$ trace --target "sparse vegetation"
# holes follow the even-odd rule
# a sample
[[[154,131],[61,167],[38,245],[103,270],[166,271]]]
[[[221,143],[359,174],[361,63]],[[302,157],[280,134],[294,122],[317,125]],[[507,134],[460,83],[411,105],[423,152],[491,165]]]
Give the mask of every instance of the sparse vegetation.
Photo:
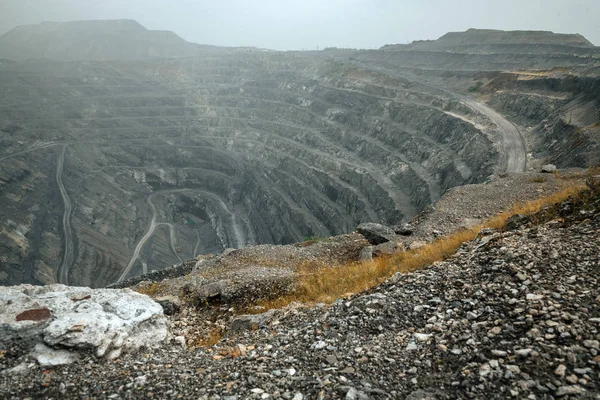
[[[196,348],[203,347],[208,348],[213,346],[216,344],[223,338],[224,334],[223,330],[220,328],[214,328],[209,331],[197,336],[187,343],[188,347],[192,348]]]
[[[478,81],[473,85],[468,88],[469,93],[470,92],[475,92],[479,91],[479,89],[485,84],[481,81]]]
[[[148,284],[140,286],[135,289],[138,293],[144,294],[150,296],[154,296],[160,293],[161,289],[161,284],[157,283],[148,283]]]
[[[307,247],[316,243],[323,240],[323,238],[320,238],[315,236],[311,236],[313,235],[305,237],[305,238],[301,245],[303,246],[301,247]]]
[[[329,303],[343,297],[366,290],[382,282],[398,272],[407,272],[417,270],[447,258],[455,253],[458,248],[467,241],[475,239],[481,230],[485,228],[502,229],[508,218],[516,214],[532,215],[547,207],[543,220],[555,217],[550,206],[571,197],[578,197],[585,187],[583,183],[565,182],[565,188],[549,196],[543,197],[537,200],[515,205],[509,210],[499,214],[479,225],[468,230],[462,230],[441,238],[421,248],[404,252],[394,256],[378,258],[372,261],[355,263],[343,265],[325,266],[316,268],[309,266],[300,270],[298,282],[293,292],[285,297],[265,301],[258,304],[266,309],[281,308],[293,302],[315,303],[320,302]]]

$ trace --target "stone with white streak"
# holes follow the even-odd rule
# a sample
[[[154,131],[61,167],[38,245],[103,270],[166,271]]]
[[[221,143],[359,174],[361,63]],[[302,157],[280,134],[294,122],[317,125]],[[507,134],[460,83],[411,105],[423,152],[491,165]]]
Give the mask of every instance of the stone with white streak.
[[[61,355],[59,364],[71,362],[77,359],[77,352],[92,350],[98,357],[115,358],[124,352],[131,352],[143,347],[154,347],[160,345],[167,336],[167,322],[160,305],[147,296],[128,289],[93,289],[81,287],[70,287],[56,284],[45,286],[21,285],[6,288],[0,292],[0,342],[7,343],[17,341],[32,349],[31,356],[43,364],[52,365],[57,354]],[[66,357],[65,349],[69,349],[71,356]]]

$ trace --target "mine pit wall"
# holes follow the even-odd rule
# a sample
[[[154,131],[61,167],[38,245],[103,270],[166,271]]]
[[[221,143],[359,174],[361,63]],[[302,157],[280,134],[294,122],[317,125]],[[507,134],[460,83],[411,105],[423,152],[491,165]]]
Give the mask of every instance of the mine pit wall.
[[[198,239],[201,243],[197,253],[214,253],[230,247],[260,243],[293,243],[310,236],[322,237],[350,232],[361,222],[372,221],[394,224],[411,218],[438,198],[448,187],[481,181],[493,174],[500,157],[491,140],[474,126],[441,110],[476,118],[451,99],[439,98],[426,93],[403,92],[403,84],[395,81],[371,83],[344,81],[342,72],[332,67],[334,76],[326,77],[329,66],[320,71],[237,70],[243,62],[235,61],[230,68],[205,68],[206,75],[193,75],[199,81],[176,85],[164,80],[150,82],[148,77],[102,77],[96,85],[83,85],[84,78],[32,77],[24,84],[33,86],[24,96],[50,97],[60,93],[64,105],[55,112],[41,103],[38,118],[28,118],[27,109],[6,109],[7,116],[23,125],[24,140],[43,130],[48,136],[35,139],[70,141],[65,182],[73,203],[72,223],[77,256],[69,283],[99,287],[116,281],[130,260],[138,242],[147,234],[153,215],[148,199],[152,194],[160,225],[146,242],[129,275],[140,274],[145,261],[150,272],[195,256]],[[45,239],[42,248],[61,248],[60,238],[37,223],[44,220],[35,216],[36,237]],[[15,254],[6,271],[17,270],[24,257]],[[59,225],[61,199],[57,199],[51,218]],[[17,159],[24,164],[38,163],[35,152]],[[30,256],[34,268],[41,263],[52,255]],[[26,184],[27,179],[7,170],[5,180],[15,179]],[[188,90],[208,80],[233,87],[211,85]],[[175,229],[176,243],[171,243],[168,223]],[[105,66],[98,65],[92,76],[101,75]],[[53,182],[54,166],[49,169],[49,182]],[[10,186],[5,192],[18,192],[19,188]],[[41,191],[30,192],[36,202]],[[216,70],[224,76],[208,78]],[[20,277],[13,273],[9,278],[12,283]],[[237,221],[234,230],[232,213]]]
[[[535,157],[545,159],[561,168],[574,167],[590,167],[600,162],[600,77],[568,76],[557,77],[547,76],[520,78],[513,74],[499,74],[488,86],[484,87],[484,94],[491,94],[489,105],[500,111],[521,125],[533,127],[532,148]]]

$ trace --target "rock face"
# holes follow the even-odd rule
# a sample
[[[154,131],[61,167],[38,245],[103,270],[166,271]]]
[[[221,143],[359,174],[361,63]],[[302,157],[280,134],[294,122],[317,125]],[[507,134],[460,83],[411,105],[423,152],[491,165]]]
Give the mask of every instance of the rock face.
[[[542,165],[541,172],[546,173],[553,173],[557,171],[557,169],[556,165],[552,164],[547,164],[543,166]]]
[[[356,229],[362,235],[368,240],[370,244],[375,245],[379,245],[391,241],[396,236],[394,230],[388,227],[381,224],[375,223],[364,223],[359,225]]]
[[[0,343],[8,345],[15,342],[24,344],[25,350],[33,348],[32,355],[43,365],[59,365],[74,361],[77,356],[66,351],[93,351],[97,357],[116,358],[123,352],[135,351],[143,346],[150,347],[159,345],[167,336],[166,320],[161,306],[146,296],[127,289],[96,289],[68,287],[56,284],[43,287],[24,285],[5,288],[0,291]]]

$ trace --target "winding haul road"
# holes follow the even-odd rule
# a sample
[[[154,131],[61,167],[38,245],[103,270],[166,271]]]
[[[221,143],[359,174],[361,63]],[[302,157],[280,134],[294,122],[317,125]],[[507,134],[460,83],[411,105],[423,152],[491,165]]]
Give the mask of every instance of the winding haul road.
[[[454,93],[455,95],[470,107],[489,118],[495,124],[496,124],[502,135],[502,145],[504,154],[506,158],[506,172],[512,173],[525,171],[527,159],[527,152],[525,142],[520,132],[516,126],[505,118],[500,114],[486,105],[466,96]]]
[[[62,221],[63,231],[63,253],[60,265],[58,271],[58,282],[63,284],[68,285],[69,271],[74,262],[73,241],[72,232],[70,219],[72,210],[71,202],[62,180],[64,168],[64,160],[67,146],[63,144],[57,165],[56,176],[56,180],[64,205],[63,209],[64,209]]]
[[[128,264],[119,277],[117,282],[124,280],[131,271],[139,257],[142,249],[146,243],[154,234],[157,227],[164,225],[169,227],[170,231],[170,236],[171,248],[175,255],[181,262],[182,260],[175,247],[175,232],[172,224],[165,222],[157,222],[157,211],[152,199],[156,194],[191,192],[198,193],[216,200],[223,209],[230,217],[233,236],[232,246],[236,248],[244,247],[245,241],[244,234],[238,223],[234,212],[231,211],[220,197],[212,193],[196,189],[174,189],[156,192],[147,197],[147,201],[151,208],[152,218],[147,231],[137,244],[135,249]]]
[[[418,77],[413,75],[390,70],[386,68],[374,66],[362,62],[356,61],[353,63],[364,68],[369,69],[403,79],[412,81],[422,86],[428,87],[445,93],[459,100],[474,110],[485,116],[497,126],[499,131],[502,136],[502,151],[506,161],[506,172],[512,173],[525,171],[527,160],[527,149],[524,138],[516,126],[499,113],[491,108],[475,99],[440,86],[432,84]]]

